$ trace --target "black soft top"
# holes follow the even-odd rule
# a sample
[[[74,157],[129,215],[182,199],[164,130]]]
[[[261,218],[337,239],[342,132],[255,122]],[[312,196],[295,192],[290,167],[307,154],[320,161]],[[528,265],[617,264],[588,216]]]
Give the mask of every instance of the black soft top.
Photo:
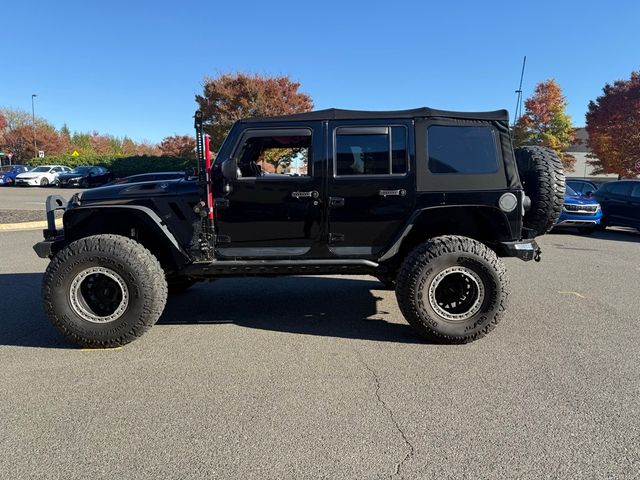
[[[279,121],[307,121],[330,120],[365,119],[408,118],[441,117],[448,118],[478,120],[500,121],[508,122],[508,113],[505,109],[486,112],[459,112],[440,110],[425,107],[413,109],[390,111],[364,111],[337,109],[333,108],[296,114],[259,118],[253,118],[243,119],[242,122],[252,123],[266,120]]]

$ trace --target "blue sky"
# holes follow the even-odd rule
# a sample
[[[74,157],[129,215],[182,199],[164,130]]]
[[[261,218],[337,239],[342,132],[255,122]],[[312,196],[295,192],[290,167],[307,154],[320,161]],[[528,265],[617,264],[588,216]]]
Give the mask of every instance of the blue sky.
[[[53,1],[5,0],[0,10],[1,26],[0,106],[31,108],[31,93],[37,93],[36,113],[60,127],[65,121],[72,130],[92,130],[156,142],[173,133],[191,133],[195,94],[201,90],[204,77],[230,71],[291,75],[314,99],[316,108],[397,109],[424,106],[456,110],[514,109],[522,57],[528,55],[523,93],[530,95],[536,82],[554,77],[563,88],[569,103],[568,110],[577,126],[583,125],[588,101],[598,96],[604,83],[629,77],[631,70],[640,70],[640,1],[622,1],[390,1],[200,1]]]

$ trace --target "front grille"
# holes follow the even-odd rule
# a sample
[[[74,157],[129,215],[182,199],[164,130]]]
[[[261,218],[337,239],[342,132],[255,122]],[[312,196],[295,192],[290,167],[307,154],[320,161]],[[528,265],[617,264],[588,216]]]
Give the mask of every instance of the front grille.
[[[596,213],[598,209],[598,205],[577,205],[565,204],[563,208],[566,211],[570,213],[575,213],[592,214]]]

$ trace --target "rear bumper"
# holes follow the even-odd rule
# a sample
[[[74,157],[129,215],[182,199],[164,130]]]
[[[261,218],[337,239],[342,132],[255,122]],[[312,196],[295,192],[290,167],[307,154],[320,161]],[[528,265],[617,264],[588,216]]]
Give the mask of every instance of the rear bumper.
[[[501,242],[501,245],[504,252],[505,256],[518,258],[524,261],[528,261],[533,260],[540,261],[541,255],[541,250],[536,241],[532,239],[528,240],[525,240],[513,242]]]

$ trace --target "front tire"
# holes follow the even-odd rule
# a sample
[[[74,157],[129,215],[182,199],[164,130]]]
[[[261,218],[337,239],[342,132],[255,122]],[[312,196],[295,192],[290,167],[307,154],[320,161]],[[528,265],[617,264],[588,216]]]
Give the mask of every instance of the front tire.
[[[56,254],[45,272],[42,290],[45,310],[51,323],[71,340],[83,346],[92,347],[112,347],[127,344],[140,336],[158,320],[164,308],[167,297],[167,286],[162,268],[156,258],[140,244],[128,238],[115,235],[95,235],[75,241]]]
[[[49,180],[45,177],[43,177],[40,182],[40,186],[43,187],[47,187],[49,184]]]
[[[418,333],[427,340],[440,343],[468,343],[484,336],[498,324],[506,306],[509,289],[505,266],[493,251],[478,241],[463,236],[444,236],[434,238],[416,247],[405,260],[398,275],[396,293],[401,312]]]

